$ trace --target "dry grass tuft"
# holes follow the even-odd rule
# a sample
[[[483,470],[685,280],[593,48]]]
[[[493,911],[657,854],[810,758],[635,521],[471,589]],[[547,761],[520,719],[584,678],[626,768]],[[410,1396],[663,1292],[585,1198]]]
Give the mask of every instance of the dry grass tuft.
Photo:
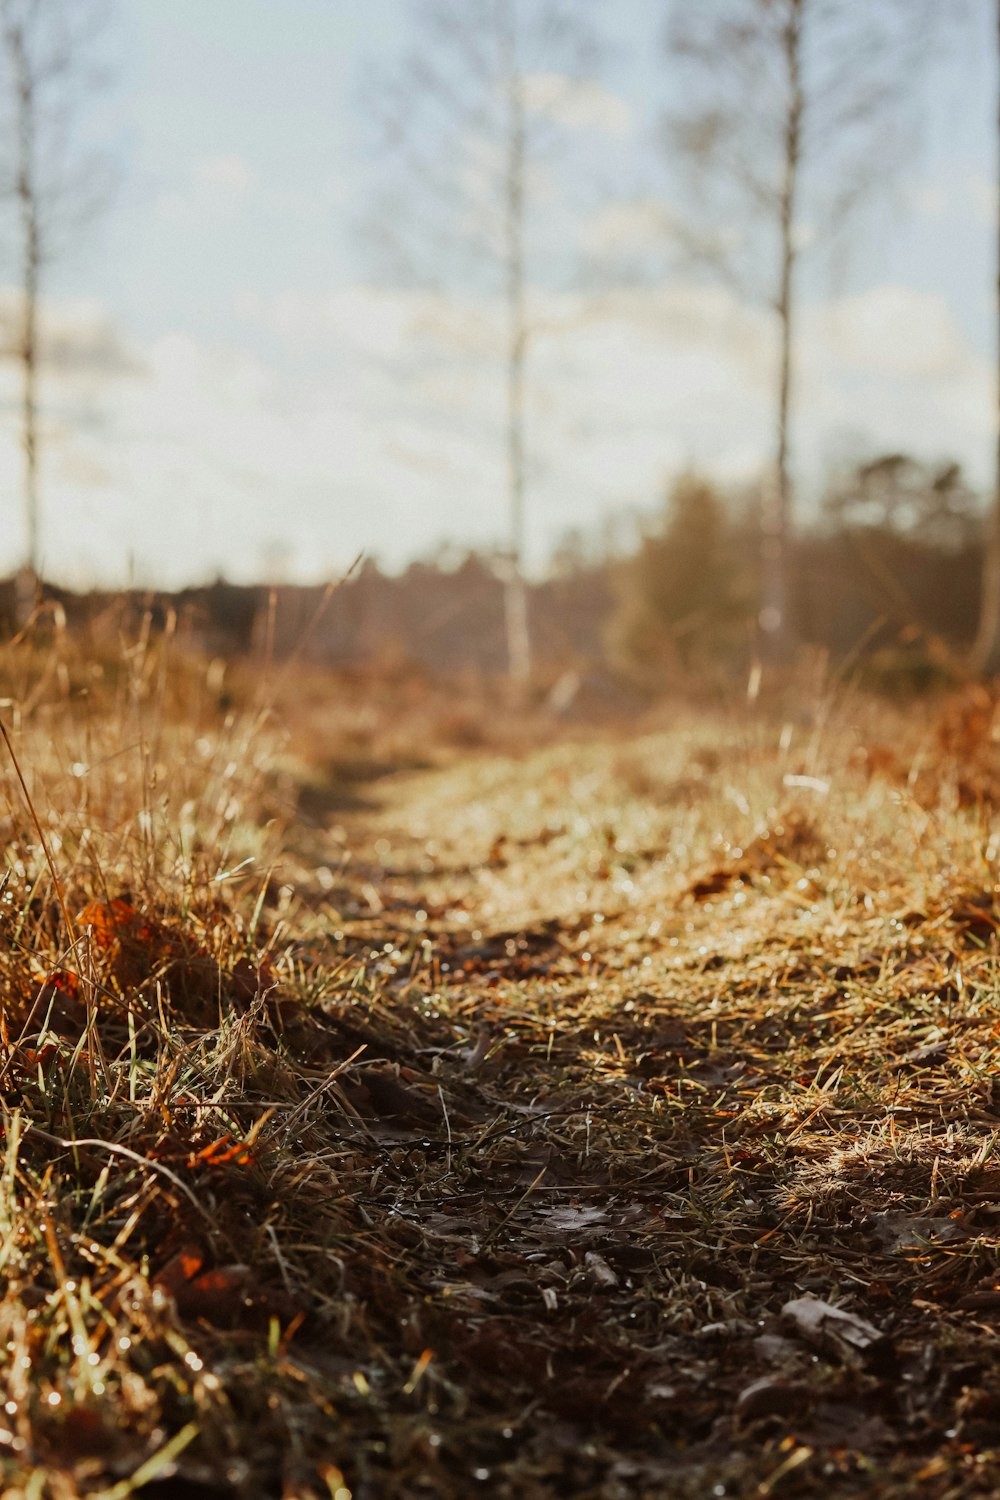
[[[997,1090],[998,754],[990,699],[899,718],[864,703],[818,697],[807,715],[690,714],[666,730],[544,742],[508,729],[502,754],[483,705],[459,709],[397,684],[371,693],[303,671],[285,679],[184,654],[147,629],[100,658],[53,622],[0,654],[2,710],[37,821],[9,762],[2,772],[4,879],[0,917],[4,1413],[0,1418],[0,1480],[10,1496],[415,1496],[992,1495],[1000,1485],[996,1445],[1000,1098]]]

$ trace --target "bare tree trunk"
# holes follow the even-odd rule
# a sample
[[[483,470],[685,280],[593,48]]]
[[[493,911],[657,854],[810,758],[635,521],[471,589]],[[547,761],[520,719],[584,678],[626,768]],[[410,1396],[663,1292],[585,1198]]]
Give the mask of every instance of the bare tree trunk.
[[[26,569],[33,584],[38,581],[40,564],[40,519],[38,469],[38,400],[37,396],[38,342],[39,245],[36,214],[25,200],[23,217],[25,234],[23,274],[23,318],[20,354],[22,366],[22,435],[24,454],[24,487],[27,527],[27,548]]]
[[[35,175],[35,93],[23,26],[14,20],[7,26],[6,41],[12,63],[17,105],[17,160],[16,189],[22,237],[22,326],[18,353],[21,365],[21,412],[27,552],[19,586],[18,614],[25,615],[33,604],[39,575],[40,543],[38,467],[38,305],[41,252],[38,193]]]
[[[765,493],[762,511],[762,592],[760,618],[766,656],[778,661],[788,656],[795,633],[789,615],[789,579],[792,488],[789,467],[789,419],[793,380],[794,309],[793,284],[796,265],[795,218],[801,148],[802,118],[804,102],[801,74],[802,22],[804,0],[788,0],[788,13],[782,36],[788,88],[784,137],[784,170],[780,199],[780,231],[781,261],[778,294],[775,305],[778,316],[780,335],[776,449],[773,480]]]
[[[522,77],[518,62],[516,20],[513,0],[497,0],[498,29],[504,54],[508,114],[505,186],[504,250],[506,286],[507,349],[506,354],[506,439],[510,537],[509,571],[505,583],[505,618],[509,677],[516,689],[523,690],[531,677],[531,657],[526,592],[524,578],[525,484],[524,389],[528,333],[525,302],[524,241],[525,114]]]
[[[976,675],[995,674],[1000,668],[1000,229],[998,227],[996,303],[998,346],[997,385],[997,447],[993,497],[987,522],[981,585],[981,601],[977,634],[969,658],[969,666]],[[998,186],[1000,186],[1000,86],[998,86],[997,123],[997,155]],[[1000,69],[1000,0],[996,11],[997,33],[997,62]]]

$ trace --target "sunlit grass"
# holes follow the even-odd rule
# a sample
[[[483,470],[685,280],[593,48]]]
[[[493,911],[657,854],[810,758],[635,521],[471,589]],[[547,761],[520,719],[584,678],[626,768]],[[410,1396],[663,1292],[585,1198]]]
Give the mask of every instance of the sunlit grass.
[[[7,759],[3,771],[0,1267],[5,1278],[0,1474],[10,1495],[148,1494],[451,1495],[772,1493],[779,1470],[828,1492],[964,1494],[996,1477],[988,1368],[998,1220],[996,747],[991,700],[971,695],[903,714],[829,690],[782,705],[666,710],[639,726],[558,732],[537,712],[513,726],[482,689],[456,736],[445,689],[348,681],[204,658],[141,622],[112,644],[70,640],[54,620],[2,649],[2,714],[29,797]],[[893,1350],[888,1364],[802,1340],[781,1309],[808,1294],[867,1319]]]

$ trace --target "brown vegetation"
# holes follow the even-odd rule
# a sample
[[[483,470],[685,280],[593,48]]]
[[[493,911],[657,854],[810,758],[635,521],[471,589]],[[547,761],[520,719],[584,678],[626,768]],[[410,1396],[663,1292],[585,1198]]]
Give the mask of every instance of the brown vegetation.
[[[59,632],[4,648],[2,710],[35,815],[9,761],[3,773],[3,1185],[0,1202],[6,1360],[0,1467],[5,1495],[267,1496],[851,1494],[969,1496],[997,1491],[995,1335],[997,1222],[996,1006],[998,711],[985,690],[904,715],[857,698],[799,690],[793,708],[666,709],[631,732],[518,730],[484,697],[455,734],[431,689],[334,690],[319,674],[226,668],[142,633],[100,661]]]

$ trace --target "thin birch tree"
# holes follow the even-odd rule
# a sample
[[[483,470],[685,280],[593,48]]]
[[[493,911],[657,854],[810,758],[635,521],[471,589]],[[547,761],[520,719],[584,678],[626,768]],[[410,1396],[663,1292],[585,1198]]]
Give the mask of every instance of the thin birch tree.
[[[996,448],[993,493],[986,519],[979,619],[977,633],[970,655],[969,666],[976,675],[1000,673],[1000,215],[998,213],[995,244],[994,289],[997,335]],[[996,124],[995,143],[998,201],[1000,201],[1000,0],[993,0],[998,80],[996,96]]]
[[[537,178],[558,156],[561,135],[560,108],[575,84],[586,85],[600,53],[589,18],[597,8],[586,0],[412,0],[416,40],[397,76],[379,85],[382,151],[397,186],[382,195],[377,210],[378,231],[399,279],[459,296],[475,291],[497,298],[502,307],[503,429],[507,545],[503,564],[507,663],[513,684],[523,690],[531,675],[531,644],[524,573],[528,500],[527,378],[534,324],[530,304],[541,270],[531,250],[531,222]]]
[[[87,101],[102,81],[98,55],[108,13],[103,0],[0,0],[0,54],[6,94],[6,111],[0,122],[0,175],[5,203],[13,208],[20,298],[18,325],[12,352],[20,368],[20,432],[23,455],[23,498],[26,545],[21,582],[22,606],[34,596],[41,559],[39,382],[41,357],[40,302],[44,271],[62,247],[66,236],[80,228],[106,197],[110,176],[106,157],[79,142],[74,135]]]
[[[774,313],[777,348],[771,469],[764,485],[761,524],[761,637],[765,655],[777,661],[787,657],[796,639],[791,583],[794,501],[791,456],[799,327],[800,260],[808,245],[826,249],[843,237],[858,205],[884,192],[885,185],[913,153],[914,77],[920,55],[921,28],[913,23],[923,0],[886,0],[880,5],[859,5],[853,0],[701,0],[672,7],[667,38],[681,99],[668,121],[669,154],[684,171],[695,213],[683,232],[684,244],[695,259],[763,301]]]

